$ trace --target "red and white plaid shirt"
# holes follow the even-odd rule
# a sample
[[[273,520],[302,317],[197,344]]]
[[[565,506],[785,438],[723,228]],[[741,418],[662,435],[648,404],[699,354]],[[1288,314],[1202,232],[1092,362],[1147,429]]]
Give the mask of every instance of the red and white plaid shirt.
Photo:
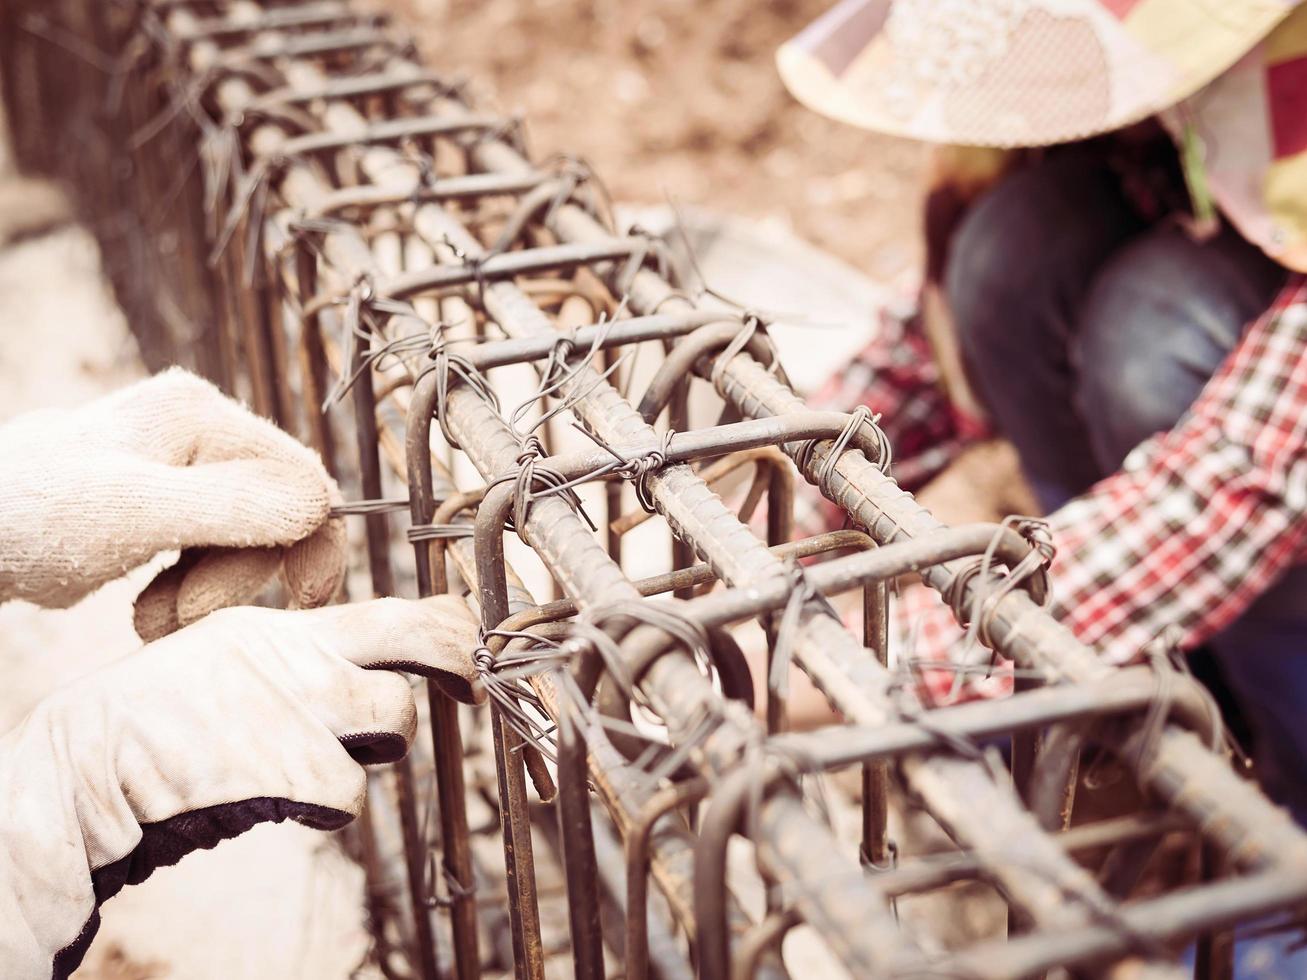
[[[1268,311],[1252,325],[1176,427],[1137,446],[1121,469],[1048,517],[1058,552],[1051,569],[1055,615],[1111,662],[1129,662],[1147,644],[1170,630],[1184,649],[1194,648],[1233,622],[1290,567],[1307,560],[1307,278],[1295,277]],[[962,633],[946,606],[925,586],[913,586],[895,604],[901,651],[917,662],[946,662],[961,645]],[[928,693],[941,695],[953,689],[953,672],[942,670],[927,674]],[[862,401],[892,420],[896,406],[882,388]],[[969,695],[998,693],[1005,685],[997,676]]]

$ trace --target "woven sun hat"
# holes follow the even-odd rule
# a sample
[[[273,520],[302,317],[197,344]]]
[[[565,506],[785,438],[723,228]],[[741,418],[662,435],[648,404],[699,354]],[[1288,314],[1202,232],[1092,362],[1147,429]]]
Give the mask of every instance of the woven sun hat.
[[[1002,147],[1036,146],[1082,139],[1129,125],[1184,100],[1232,66],[1294,10],[1300,0],[844,0],[779,49],[778,64],[784,82],[795,97],[818,113],[865,128],[931,142]]]

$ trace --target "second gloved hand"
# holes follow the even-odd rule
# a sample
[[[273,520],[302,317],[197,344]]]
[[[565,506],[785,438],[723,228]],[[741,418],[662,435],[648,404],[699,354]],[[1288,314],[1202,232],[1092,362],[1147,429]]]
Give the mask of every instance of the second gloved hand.
[[[290,819],[322,830],[342,827],[361,811],[367,784],[361,764],[400,758],[415,738],[416,710],[408,679],[386,667],[432,676],[455,698],[474,700],[476,620],[461,600],[446,596],[419,601],[388,599],[297,613],[248,607],[220,611],[52,694],[0,742],[0,969],[6,978],[64,977],[77,967],[97,928],[99,903],[198,848],[209,848],[262,822]]]

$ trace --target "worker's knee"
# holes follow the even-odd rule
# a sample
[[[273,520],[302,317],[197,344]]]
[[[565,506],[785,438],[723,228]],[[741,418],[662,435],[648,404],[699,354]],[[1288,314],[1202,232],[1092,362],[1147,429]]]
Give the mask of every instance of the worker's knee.
[[[1177,227],[1163,227],[1150,232],[1120,250],[1100,270],[1087,297],[1073,344],[1080,405],[1098,462],[1105,470],[1116,469],[1132,448],[1150,436],[1174,426],[1237,342],[1245,325],[1269,304],[1281,275],[1269,261],[1229,236],[1201,244]]]
[[[953,236],[944,277],[945,292],[958,329],[960,342],[969,357],[983,359],[987,351],[1007,348],[1024,323],[1033,323],[1033,318],[1014,316],[1014,305],[1028,301],[1032,263],[1021,258],[1038,254],[1038,241],[1047,231],[1041,212],[1041,201],[1047,194],[1044,177],[1036,168],[1011,174],[978,200],[967,213]]]
[[[994,371],[1006,379],[1027,363],[1065,362],[1066,331],[1054,326],[1068,320],[1100,263],[1139,228],[1110,175],[1090,158],[1072,155],[1010,173],[978,200],[967,213],[953,237],[944,276],[945,292],[958,329],[959,342],[973,371],[983,376]]]

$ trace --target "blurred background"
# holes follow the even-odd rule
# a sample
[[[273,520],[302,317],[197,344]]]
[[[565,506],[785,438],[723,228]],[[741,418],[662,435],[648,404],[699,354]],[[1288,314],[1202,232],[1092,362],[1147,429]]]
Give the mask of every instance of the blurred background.
[[[908,274],[920,259],[921,168],[926,157],[924,145],[868,133],[817,115],[798,104],[784,89],[773,63],[776,49],[832,5],[828,0],[427,0],[390,0],[384,5],[412,29],[434,68],[467,75],[473,95],[501,111],[523,113],[532,151],[543,154],[568,150],[588,158],[619,202],[658,204],[672,200],[779,225],[885,284]]]

